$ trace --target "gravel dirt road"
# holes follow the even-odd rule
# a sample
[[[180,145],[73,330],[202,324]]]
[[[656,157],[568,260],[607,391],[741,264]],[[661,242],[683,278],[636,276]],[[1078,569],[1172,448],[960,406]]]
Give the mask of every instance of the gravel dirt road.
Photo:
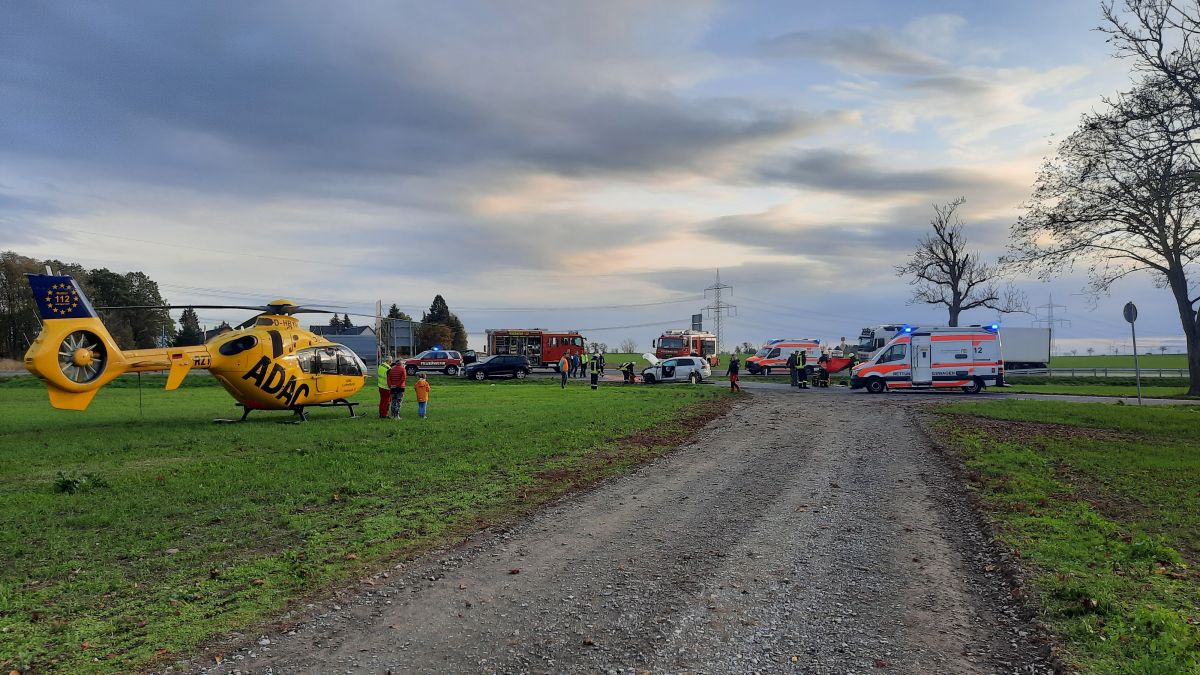
[[[400,565],[374,586],[308,610],[308,617],[287,634],[248,637],[211,672],[330,673],[561,672],[1050,673],[1038,633],[1022,620],[957,478],[921,430],[917,417],[934,398],[763,389],[705,428],[689,445],[634,472],[558,503],[505,530],[481,532],[463,545]]]

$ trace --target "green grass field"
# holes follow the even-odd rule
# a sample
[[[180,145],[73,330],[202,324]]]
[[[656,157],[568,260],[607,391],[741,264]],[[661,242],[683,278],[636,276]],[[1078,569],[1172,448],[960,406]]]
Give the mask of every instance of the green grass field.
[[[1053,368],[1134,368],[1134,359],[1133,355],[1127,355],[1057,356],[1052,357],[1050,365]],[[1186,356],[1181,354],[1152,354],[1150,355],[1139,355],[1138,360],[1141,368],[1187,368]]]
[[[289,414],[254,413],[245,424],[212,424],[212,418],[237,416],[232,399],[209,378],[192,376],[179,392],[162,392],[163,378],[146,378],[139,415],[139,391],[128,378],[102,390],[87,413],[52,410],[38,381],[24,377],[0,383],[0,669],[76,672],[134,671],[194,648],[214,635],[255,624],[301,598],[355,578],[396,558],[523,513],[575,486],[618,471],[678,442],[698,415],[713,415],[727,395],[717,387],[602,387],[596,393],[579,383],[561,391],[554,381],[475,383],[434,377],[429,419],[417,420],[414,402],[406,401],[401,422],[376,419],[372,382],[357,397],[370,417],[350,419],[343,410],[313,410],[308,424],[288,424]]]
[[[997,524],[1000,539],[1012,549],[1031,578],[1047,623],[1066,646],[1065,660],[1084,673],[1200,673],[1200,573],[1200,450],[1195,431],[1200,422],[1200,406],[1143,407],[1008,400],[948,406],[936,427],[963,459],[984,506]]]
[[[1006,382],[1012,385],[996,391],[1020,393],[1064,394],[1086,396],[1137,396],[1136,380],[1132,377],[1093,377],[1087,376],[1071,377],[1031,376],[1022,375],[1006,378]],[[1155,378],[1142,379],[1142,396],[1152,398],[1187,398],[1188,382],[1186,378],[1171,377]]]
[[[1060,394],[1086,396],[1136,397],[1138,393],[1136,385],[1130,384],[1105,385],[1101,384],[1075,384],[1068,382],[1060,384],[1056,383],[1038,384],[1018,384],[995,391],[1024,393]],[[1187,388],[1178,386],[1151,386],[1152,384],[1143,384],[1141,391],[1144,398],[1169,398],[1174,399],[1187,398]]]

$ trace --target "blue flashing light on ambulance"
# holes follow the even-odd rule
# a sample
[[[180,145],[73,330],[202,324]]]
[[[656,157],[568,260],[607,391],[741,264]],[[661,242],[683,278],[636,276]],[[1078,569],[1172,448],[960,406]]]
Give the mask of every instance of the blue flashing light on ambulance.
[[[865,389],[870,393],[882,393],[890,389],[939,389],[958,388],[968,393],[978,393],[986,387],[1003,385],[1004,372],[1003,349],[998,323],[985,326],[946,327],[898,326],[895,335],[868,360],[852,368],[851,389]]]
[[[1002,335],[1004,346],[1003,359],[1006,370],[1033,369],[1048,368],[1050,359],[1051,332],[1049,328],[1009,327],[994,322],[985,326]],[[897,322],[866,327],[862,329],[856,348],[859,359],[864,361],[872,358],[896,336],[905,334],[905,328],[914,328],[909,324]]]

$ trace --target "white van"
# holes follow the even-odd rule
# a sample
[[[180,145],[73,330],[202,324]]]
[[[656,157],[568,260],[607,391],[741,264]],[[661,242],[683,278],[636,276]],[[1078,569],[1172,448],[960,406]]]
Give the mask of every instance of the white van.
[[[851,389],[865,388],[869,393],[880,393],[888,389],[925,389],[960,388],[967,393],[977,393],[987,386],[1003,385],[1003,356],[998,324],[986,326],[946,327],[921,327],[905,326],[869,360],[856,366],[852,372]]]
[[[822,347],[819,339],[776,339],[768,342],[755,354],[745,359],[745,366],[748,372],[753,375],[764,374],[770,376],[772,369],[787,372],[787,360],[792,353],[799,351],[805,352],[807,360],[806,378],[811,377],[811,373],[822,353]]]

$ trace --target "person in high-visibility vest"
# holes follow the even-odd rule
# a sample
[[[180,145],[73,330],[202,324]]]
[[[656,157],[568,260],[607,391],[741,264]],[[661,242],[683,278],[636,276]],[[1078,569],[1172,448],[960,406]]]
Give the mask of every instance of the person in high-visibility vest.
[[[379,417],[382,419],[387,419],[389,415],[390,397],[390,390],[387,380],[387,375],[391,365],[390,359],[386,357],[379,363],[377,370],[377,383],[379,394]]]
[[[589,363],[590,359],[589,355],[585,350],[580,356],[580,360],[579,377],[581,378],[586,377],[589,367]]]

